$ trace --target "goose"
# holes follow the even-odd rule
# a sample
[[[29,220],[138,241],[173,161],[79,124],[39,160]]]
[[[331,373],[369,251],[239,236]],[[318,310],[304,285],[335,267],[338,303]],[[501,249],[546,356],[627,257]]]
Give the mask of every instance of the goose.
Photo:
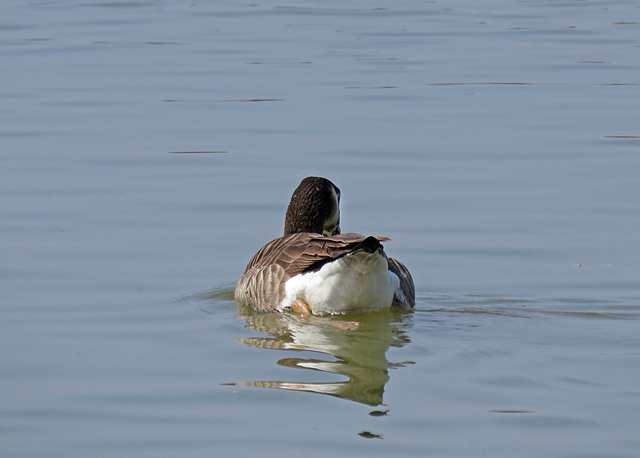
[[[386,256],[381,242],[390,241],[388,237],[362,235],[354,233],[340,233],[340,189],[328,179],[320,177],[308,177],[303,179],[293,193],[286,212],[283,236],[267,243],[251,259],[235,288],[235,299],[259,311],[293,312],[303,315],[326,315],[368,310],[383,310],[395,305],[407,309],[415,305],[415,291],[413,279],[407,268],[401,262]]]

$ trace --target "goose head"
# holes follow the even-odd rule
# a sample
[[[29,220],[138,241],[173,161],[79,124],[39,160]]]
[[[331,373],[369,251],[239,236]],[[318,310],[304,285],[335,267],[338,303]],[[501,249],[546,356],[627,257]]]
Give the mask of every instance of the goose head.
[[[284,235],[303,232],[316,233],[331,236],[340,234],[340,213],[339,209],[340,189],[330,181],[321,177],[306,177],[295,190],[292,196],[286,213]]]

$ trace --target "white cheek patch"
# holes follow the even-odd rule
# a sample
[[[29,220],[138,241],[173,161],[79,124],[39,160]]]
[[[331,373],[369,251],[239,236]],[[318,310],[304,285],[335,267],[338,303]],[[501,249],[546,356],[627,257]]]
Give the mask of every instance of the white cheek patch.
[[[338,234],[339,232],[339,221],[340,217],[339,206],[339,199],[337,194],[334,188],[331,188],[331,194],[333,203],[332,208],[333,210],[331,214],[327,219],[324,224],[323,230],[323,234],[327,236],[331,236],[335,234],[337,229]]]

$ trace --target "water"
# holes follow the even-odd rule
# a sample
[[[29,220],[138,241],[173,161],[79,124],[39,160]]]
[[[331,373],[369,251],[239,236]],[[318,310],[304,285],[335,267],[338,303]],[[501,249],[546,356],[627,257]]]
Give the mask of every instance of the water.
[[[5,2],[0,23],[0,164],[0,281],[0,448],[3,456],[328,456],[403,455],[462,456],[636,457],[640,443],[637,432],[640,408],[639,269],[639,38],[640,8],[630,1],[469,1],[182,3],[169,0],[129,2]],[[328,176],[342,189],[342,229],[393,237],[386,250],[411,268],[418,291],[415,311],[372,313],[304,323],[285,315],[256,314],[233,303],[233,286],[254,251],[280,233],[290,192],[307,175]],[[339,330],[339,319],[361,322],[357,331]]]

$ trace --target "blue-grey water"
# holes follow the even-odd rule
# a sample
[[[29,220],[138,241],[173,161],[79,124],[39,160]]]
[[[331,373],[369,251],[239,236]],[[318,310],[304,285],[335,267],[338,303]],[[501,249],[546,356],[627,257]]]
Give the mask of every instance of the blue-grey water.
[[[637,457],[640,445],[640,3],[633,1],[468,0],[189,2],[172,0],[108,1],[5,1],[0,16],[0,453],[6,457],[345,456]],[[288,315],[258,314],[233,303],[233,286],[253,252],[280,233],[289,196],[302,177],[327,176],[342,189],[342,230],[392,237],[386,250],[411,268],[417,287],[417,309],[406,313],[392,311],[302,322]],[[339,329],[339,320],[359,321],[358,330]]]

